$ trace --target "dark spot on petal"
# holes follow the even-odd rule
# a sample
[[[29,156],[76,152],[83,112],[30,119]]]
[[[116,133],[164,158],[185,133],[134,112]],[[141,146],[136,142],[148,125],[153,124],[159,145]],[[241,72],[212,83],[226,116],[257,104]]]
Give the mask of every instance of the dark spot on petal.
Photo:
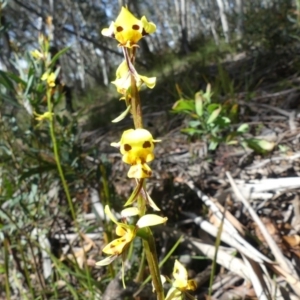
[[[152,171],[149,170],[149,171],[145,169],[142,168],[142,170],[147,176],[151,176],[152,175]]]
[[[120,240],[122,243],[123,243],[127,240],[124,238]]]
[[[125,151],[129,151],[133,148],[128,144],[124,144],[124,149]]]
[[[134,30],[139,30],[140,28],[140,26],[138,25],[133,25],[132,28]]]
[[[142,36],[145,36],[149,34],[145,31],[144,27],[142,31]]]
[[[116,28],[117,32],[122,32],[123,31],[123,27],[119,26]]]
[[[147,141],[143,143],[143,148],[150,148],[151,146],[151,142],[149,141]]]
[[[112,249],[116,247],[115,245],[111,244],[110,247]]]

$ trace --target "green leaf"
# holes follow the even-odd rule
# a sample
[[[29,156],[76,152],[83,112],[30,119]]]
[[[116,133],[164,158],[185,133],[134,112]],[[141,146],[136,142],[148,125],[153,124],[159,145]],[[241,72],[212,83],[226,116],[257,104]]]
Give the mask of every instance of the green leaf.
[[[14,90],[14,87],[11,81],[8,77],[6,73],[2,71],[0,71],[0,82],[3,86],[9,90]]]
[[[202,92],[199,92],[195,94],[195,106],[196,112],[199,117],[202,117],[203,115],[203,96]]]
[[[192,136],[195,134],[203,134],[203,131],[198,129],[192,128],[184,128],[186,129],[182,129],[181,132],[185,133]]]
[[[209,104],[207,107],[207,110],[209,113],[210,114],[215,110],[219,108],[220,106],[220,104],[215,103],[211,103],[213,104]]]
[[[219,127],[219,129],[226,128],[228,128],[230,126],[231,122],[231,120],[229,118],[225,117],[218,116],[215,121],[214,124],[215,125]]]
[[[25,91],[24,96],[28,96],[27,95],[32,85],[34,77],[34,75],[31,75],[27,83],[27,86]]]
[[[195,128],[199,126],[200,124],[201,126],[201,122],[198,120],[193,120],[189,122],[189,126],[193,128]]]
[[[23,80],[18,76],[14,74],[13,73],[0,71],[1,76],[4,77],[8,78],[16,82],[17,83],[19,83],[23,85],[24,86],[26,86],[26,82]]]
[[[214,140],[212,141],[210,141],[209,146],[209,150],[215,150],[216,149],[218,145],[218,141]]]
[[[249,130],[249,125],[245,123],[241,125],[240,125],[237,130],[238,133],[247,133]]]
[[[217,117],[218,117],[222,109],[221,105],[216,105],[219,107],[215,109],[211,114],[208,119],[206,123],[209,124],[213,123]]]
[[[51,67],[55,67],[54,66],[56,62],[59,58],[61,56],[68,51],[70,47],[67,47],[65,48],[60,51],[55,55],[54,56],[51,60]]]
[[[172,108],[173,112],[178,112],[191,111],[195,111],[195,101],[193,100],[187,100],[181,99],[176,102],[175,103]]]
[[[226,136],[225,141],[227,144],[236,144],[237,142],[237,140],[235,140],[237,134],[236,132],[232,132],[230,133]]]
[[[274,149],[275,143],[260,139],[252,138],[250,139],[245,139],[245,141],[250,148],[257,152],[261,154],[265,154],[272,151]]]

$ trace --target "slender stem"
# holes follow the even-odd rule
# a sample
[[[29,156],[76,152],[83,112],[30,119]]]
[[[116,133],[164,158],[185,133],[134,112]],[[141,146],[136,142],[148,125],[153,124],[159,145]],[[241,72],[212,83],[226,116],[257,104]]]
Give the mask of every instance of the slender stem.
[[[5,279],[5,283],[6,299],[9,300],[11,299],[10,289],[10,285],[9,278],[10,277],[9,270],[10,272],[9,263],[9,249],[10,247],[9,242],[7,238],[4,238],[3,242],[4,250],[4,261]]]
[[[136,82],[136,77],[137,73],[135,69],[133,64],[135,59],[136,49],[127,50],[129,48],[123,48],[123,52],[127,63],[130,74],[131,82],[131,102],[133,119],[135,128],[143,128],[142,112],[141,105],[140,97]],[[164,300],[164,292],[161,280],[157,255],[154,238],[151,229],[147,227],[148,239],[143,241],[143,245],[149,269],[151,275],[158,300]],[[145,199],[139,194],[137,204],[138,202],[138,208],[140,212],[140,216],[145,215],[146,211],[146,206]],[[146,180],[143,181],[143,186],[146,191]]]
[[[136,54],[135,48],[130,50],[130,49],[123,47],[123,53],[130,73],[131,83],[131,106],[132,106],[131,110],[133,117],[134,124],[135,128],[143,128],[142,113],[140,97],[138,89],[136,83],[136,79],[135,77],[137,74],[133,64],[135,60],[135,52]]]
[[[134,76],[132,74],[131,77],[131,99],[132,111],[134,123],[135,128],[143,128],[142,114],[140,98],[138,90],[136,84],[136,80]]]
[[[158,300],[164,300],[164,292],[161,280],[158,261],[156,252],[155,241],[151,231],[150,228],[147,228],[148,234],[148,241],[144,240],[143,239],[143,244],[150,272],[157,297]]]
[[[50,113],[50,121],[49,119],[50,127],[50,133],[53,146],[54,155],[57,167],[62,183],[63,187],[68,203],[75,226],[76,227],[77,227],[77,223],[76,218],[74,207],[71,198],[69,190],[62,168],[60,160],[58,148],[55,134],[54,123],[54,119],[52,113],[51,92],[51,88],[47,86],[47,102],[48,110]]]
[[[149,269],[158,300],[164,300],[164,292],[162,284],[160,275],[159,266],[155,244],[155,241],[151,230],[148,226],[148,228],[146,228],[147,234],[147,240],[143,240],[143,246],[146,257],[148,264]],[[144,198],[140,195],[139,195],[137,203],[141,216],[145,214],[146,210],[146,207]],[[146,181],[144,179],[144,186]]]
[[[145,263],[146,259],[145,254],[145,249],[143,249],[142,254],[140,261],[139,268],[137,275],[135,279],[136,282],[142,282],[143,280],[144,273],[145,269]]]

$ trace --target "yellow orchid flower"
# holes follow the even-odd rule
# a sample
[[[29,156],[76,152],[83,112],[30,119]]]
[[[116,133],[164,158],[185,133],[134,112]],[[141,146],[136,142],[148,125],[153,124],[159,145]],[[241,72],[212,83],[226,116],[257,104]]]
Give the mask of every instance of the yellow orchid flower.
[[[52,119],[52,117],[54,114],[48,111],[42,114],[39,114],[35,112],[34,111],[35,119],[38,121],[42,121],[47,119],[50,120]]]
[[[174,268],[173,271],[173,275],[175,279],[175,280],[172,285],[181,291],[191,290],[195,290],[196,288],[196,282],[193,280],[188,280],[188,276],[187,271],[183,265],[177,260],[175,260]]]
[[[46,72],[42,75],[41,80],[43,81],[47,81],[47,85],[50,87],[55,87],[55,81],[56,77],[54,72],[48,73],[50,72]]]
[[[116,80],[112,82],[117,87],[117,91],[125,96],[131,86],[131,75],[126,61],[124,60],[119,66],[117,69],[116,74]],[[134,74],[138,90],[140,89],[143,84],[144,83],[147,87],[151,89],[155,87],[156,81],[156,77],[148,77],[140,75],[134,70]]]
[[[118,41],[120,46],[124,46],[130,48],[136,45],[139,40],[143,37],[148,34],[154,33],[156,30],[156,26],[153,22],[148,22],[145,16],[142,17],[141,20],[137,19],[126,7],[122,7],[121,11],[116,20],[112,22],[109,28],[105,28],[101,31],[102,35],[114,38]]]
[[[169,290],[165,300],[178,300],[182,299],[182,293],[189,291],[195,291],[197,286],[195,281],[193,280],[188,280],[188,276],[187,271],[183,265],[177,260],[175,260],[175,262],[173,272],[173,276],[175,280],[172,284],[172,288]]]
[[[36,49],[32,51],[31,52],[32,57],[34,57],[36,59],[43,59],[44,58],[44,54],[39,51]]]
[[[110,256],[96,263],[97,266],[104,266],[110,264],[114,260],[121,254],[125,252],[129,245],[134,239],[136,235],[137,229],[146,227],[166,223],[167,219],[154,214],[147,214],[141,217],[135,225],[130,225],[123,223],[117,221],[117,220],[111,212],[107,204],[105,207],[105,212],[112,221],[117,225],[116,230],[116,234],[121,237],[114,240],[105,246],[102,251]],[[137,208],[128,208],[125,210],[125,214],[131,216],[138,214]]]
[[[120,147],[120,151],[123,156],[122,159],[125,163],[130,164],[131,166],[128,172],[128,177],[140,179],[141,178],[147,178],[151,176],[152,172],[151,168],[146,164],[154,159],[154,143],[161,141],[159,140],[154,140],[151,134],[148,130],[139,128],[140,129],[130,129],[123,132],[120,143],[112,143],[111,145],[116,147]]]

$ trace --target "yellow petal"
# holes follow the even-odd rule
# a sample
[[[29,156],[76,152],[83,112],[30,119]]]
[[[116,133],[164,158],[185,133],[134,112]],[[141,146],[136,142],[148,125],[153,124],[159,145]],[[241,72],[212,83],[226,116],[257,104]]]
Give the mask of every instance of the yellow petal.
[[[114,37],[114,34],[115,26],[114,22],[112,22],[109,28],[106,28],[102,29],[101,34],[108,37]]]
[[[174,283],[173,281],[173,286],[181,290],[185,290],[187,287],[188,283],[188,277],[187,272],[184,266],[177,260],[175,260],[174,268],[173,271],[173,275],[175,279]]]
[[[35,119],[39,121],[42,121],[46,119],[51,120],[53,115],[55,114],[53,113],[51,113],[48,111],[42,114],[39,114],[35,112],[34,113],[35,117],[36,115]]]
[[[119,66],[117,69],[116,74],[116,80],[112,81],[113,84],[116,85],[117,89],[118,92],[124,95],[129,92],[129,90],[131,86],[131,74],[128,67],[127,62],[124,60]],[[131,72],[134,74],[136,80],[136,84],[139,91],[144,82],[145,84],[148,88],[149,88],[153,89],[156,83],[156,77],[149,77],[143,76],[138,74],[134,68]]]
[[[118,236],[122,236],[126,235],[127,231],[124,227],[118,225],[116,228],[116,233]]]
[[[154,23],[150,22],[149,23],[144,15],[141,19],[141,21],[143,25],[144,31],[148,34],[154,33],[156,30],[156,25]]]
[[[110,144],[112,146],[118,148],[120,148],[120,142],[116,142],[118,143],[114,142]]]
[[[167,300],[180,300],[182,299],[181,294],[182,296],[182,292],[176,288],[175,287],[171,287],[167,294],[166,298],[164,299]]]
[[[52,72],[48,77],[47,82],[50,87],[54,87],[55,85],[55,81],[56,77],[54,73]]]
[[[147,178],[151,177],[152,173],[152,171],[150,167],[146,164],[135,164],[137,165],[132,165],[129,170],[127,176],[130,178],[134,178],[138,179]]]
[[[187,290],[190,290],[195,291],[197,287],[197,284],[195,280],[188,280],[187,286]]]
[[[152,149],[145,149],[141,147],[136,146],[132,147],[134,146],[131,144],[124,144],[124,150],[123,152],[125,152],[123,158],[122,158],[124,162],[132,165],[135,164],[142,164],[142,162],[149,162],[153,160],[154,158],[154,154]],[[147,165],[145,169],[151,170]],[[127,154],[126,151],[127,149],[131,149],[127,151]],[[121,148],[121,152],[122,154],[122,146]]]
[[[104,259],[98,262],[96,262],[96,266],[105,266],[109,264],[115,260],[118,256],[119,255],[113,255],[108,257],[107,257]]]
[[[126,60],[125,61],[124,59],[118,67],[116,71],[116,78],[120,78],[127,74],[129,70]]]
[[[116,225],[120,225],[121,223],[117,221],[117,220],[110,210],[109,206],[107,205],[106,205],[104,210],[106,215],[110,218],[109,219],[113,221]]]
[[[42,53],[36,49],[33,51],[31,51],[31,55],[36,59],[42,59],[44,57]]]
[[[141,75],[139,76],[141,80],[145,83],[148,88],[153,89],[155,87],[156,81],[156,77],[151,77],[141,76]]]
[[[43,74],[41,78],[42,82],[43,81],[47,80],[48,76],[48,73],[47,72]]]
[[[117,255],[121,254],[124,249],[132,240],[133,239],[133,235],[124,235],[123,237],[114,240],[105,246],[102,251],[103,252],[110,255]]]
[[[135,44],[144,36],[142,35],[143,29],[143,22],[132,15],[127,8],[123,7],[122,7],[121,11],[115,22],[115,30],[114,32],[115,38],[121,45],[128,46],[132,46],[130,45]]]
[[[44,81],[46,80],[48,85],[51,87],[54,87],[55,85],[55,81],[56,77],[54,72],[53,74],[53,72],[49,74],[50,73],[46,72],[42,75],[41,80]]]
[[[134,159],[140,159],[144,162],[151,162],[154,158],[153,150],[154,148],[153,138],[150,132],[145,129],[138,129],[134,130],[130,129],[123,132],[121,139],[121,154],[129,156],[122,160],[127,163],[134,164]]]
[[[147,214],[143,216],[138,220],[138,221],[136,225],[137,226],[140,228],[151,226],[154,226],[160,224],[164,224],[167,220],[169,218],[165,217],[161,217],[155,214]]]
[[[122,252],[125,246],[127,245],[126,240],[123,240],[123,238],[119,238],[119,239],[114,240],[108,244],[103,248],[102,252],[107,254],[110,255],[120,255]]]
[[[108,205],[106,205],[104,210],[106,215],[110,218],[109,219],[113,221],[117,226],[117,227],[121,227],[124,228],[124,229],[127,233],[131,231],[134,231],[134,226],[125,224],[120,222],[118,222],[118,221],[112,213]]]
[[[121,216],[125,218],[128,217],[139,215],[140,212],[138,208],[136,207],[128,207],[130,208],[126,208],[121,211]]]
[[[121,46],[129,47],[130,48],[134,46],[142,37],[148,34],[155,32],[156,28],[155,24],[147,21],[146,17],[143,16],[140,20],[133,16],[130,11],[126,7],[122,7],[121,11],[116,20],[116,21],[111,23],[110,27],[102,30],[101,33],[105,36],[113,37],[119,42]]]
[[[150,196],[148,192],[146,192],[147,197],[147,201],[150,207],[151,207],[156,211],[160,211],[160,210],[156,204],[155,203]]]

